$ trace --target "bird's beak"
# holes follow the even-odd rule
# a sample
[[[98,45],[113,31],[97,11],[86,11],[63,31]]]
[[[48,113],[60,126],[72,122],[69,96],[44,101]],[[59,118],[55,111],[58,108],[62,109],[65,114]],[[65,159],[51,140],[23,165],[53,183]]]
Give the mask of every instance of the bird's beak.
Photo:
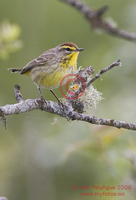
[[[76,52],[77,51],[83,51],[85,49],[81,48],[77,48]]]

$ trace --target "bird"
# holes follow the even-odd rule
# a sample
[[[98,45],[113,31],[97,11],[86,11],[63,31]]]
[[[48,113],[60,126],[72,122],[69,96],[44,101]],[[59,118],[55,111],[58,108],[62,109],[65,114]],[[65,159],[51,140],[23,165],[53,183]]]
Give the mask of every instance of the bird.
[[[41,98],[43,98],[41,91],[41,88],[49,89],[60,103],[59,97],[58,99],[57,95],[54,93],[53,89],[59,87],[60,81],[61,83],[62,78],[69,74],[73,74],[77,69],[77,60],[79,52],[84,50],[83,48],[79,48],[75,43],[70,42],[66,42],[46,51],[43,53],[38,57],[28,63],[25,67],[21,68],[10,68],[7,70],[11,70],[12,74],[17,72],[21,74],[22,75],[24,74],[31,77],[32,80],[37,87],[39,93]]]

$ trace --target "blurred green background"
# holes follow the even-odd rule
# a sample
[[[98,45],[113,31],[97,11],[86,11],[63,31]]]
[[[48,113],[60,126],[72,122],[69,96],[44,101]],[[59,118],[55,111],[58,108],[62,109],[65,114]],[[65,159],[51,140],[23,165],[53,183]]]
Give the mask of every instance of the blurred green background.
[[[0,126],[0,196],[5,196],[10,200],[43,200],[47,199],[52,200],[76,200],[89,199],[90,197],[81,196],[81,192],[102,192],[107,190],[72,190],[72,185],[80,186],[105,185],[117,187],[119,185],[131,185],[131,190],[127,189],[123,189],[109,192],[124,192],[126,196],[106,197],[109,199],[116,199],[131,200],[136,199],[136,132],[108,127],[92,125],[84,122],[70,122],[65,119],[59,117],[48,113],[37,110],[16,115],[7,116],[7,131],[1,121]],[[136,43],[113,37],[101,31],[92,31],[89,23],[76,9],[58,0],[31,0],[27,1],[15,0],[0,0],[0,24],[2,31],[2,25],[8,27],[4,33],[3,37],[6,37],[6,33],[10,30],[10,25],[13,26],[11,30],[12,37],[8,39],[4,39],[3,46],[0,44],[0,106],[15,103],[14,90],[14,85],[17,84],[21,86],[21,92],[24,99],[33,98],[39,98],[39,93],[29,77],[16,74],[12,74],[6,69],[13,67],[23,67],[31,60],[38,56],[46,50],[56,46],[64,42],[73,42],[86,50],[79,55],[78,66],[86,67],[90,65],[94,67],[96,72],[120,58],[123,66],[114,68],[102,76],[102,80],[98,80],[92,85],[103,93],[103,99],[96,108],[92,108],[86,113],[98,117],[114,119],[127,122],[136,123],[136,108],[135,104],[136,100],[136,69],[135,65],[136,61]],[[109,5],[109,11],[103,16],[117,22],[118,26],[131,32],[136,32],[136,0],[117,0],[113,1],[101,0],[84,0],[87,4],[96,9],[105,5]],[[42,89],[43,96],[48,100],[56,101],[51,93],[47,90]],[[54,92],[61,98],[62,96],[58,88]],[[91,199],[98,199],[101,197],[93,196]],[[100,198],[105,200],[105,195]]]

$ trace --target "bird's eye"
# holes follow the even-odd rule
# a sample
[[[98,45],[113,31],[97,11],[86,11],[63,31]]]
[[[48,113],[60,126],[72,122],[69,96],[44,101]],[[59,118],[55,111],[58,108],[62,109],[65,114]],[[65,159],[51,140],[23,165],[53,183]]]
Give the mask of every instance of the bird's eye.
[[[71,49],[70,48],[66,48],[66,51],[71,51]]]

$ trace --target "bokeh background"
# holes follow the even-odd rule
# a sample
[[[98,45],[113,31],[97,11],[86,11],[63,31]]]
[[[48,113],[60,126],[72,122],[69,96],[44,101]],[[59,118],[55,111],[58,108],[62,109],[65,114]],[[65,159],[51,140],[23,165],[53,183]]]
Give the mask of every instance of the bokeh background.
[[[122,186],[122,190],[109,190],[109,192],[124,192],[125,196],[107,197],[109,199],[128,199],[132,200],[136,198],[136,132],[109,127],[92,125],[87,123],[78,121],[74,122],[70,122],[58,116],[36,110],[17,115],[7,116],[7,130],[5,130],[3,123],[0,123],[0,196],[5,196],[10,200],[43,200],[47,199],[52,200],[75,200],[90,199],[89,196],[81,196],[81,192],[106,192],[106,190],[77,190],[81,186],[104,185],[113,186],[117,189],[118,185]],[[87,20],[74,8],[58,0],[31,0],[27,1],[19,0],[0,0],[0,30],[1,34],[0,57],[0,106],[15,103],[14,90],[14,85],[17,84],[21,86],[21,92],[24,99],[39,97],[38,91],[29,77],[16,74],[12,74],[6,69],[13,67],[23,67],[31,60],[38,56],[46,50],[56,46],[64,42],[73,42],[85,49],[80,55],[78,61],[78,66],[86,67],[90,65],[94,67],[96,72],[120,58],[123,66],[114,68],[102,76],[102,80],[98,80],[92,85],[103,94],[103,99],[96,108],[92,108],[87,111],[87,114],[99,117],[114,119],[127,122],[136,123],[136,44],[119,38],[114,37],[102,31],[93,31]],[[108,4],[109,10],[103,17],[116,22],[118,26],[131,32],[136,32],[136,0],[117,0],[113,1],[101,0],[84,0],[87,4],[96,9]],[[51,93],[47,90],[42,89],[43,96],[48,100],[56,101]],[[58,88],[54,92],[61,98],[62,96]],[[101,197],[96,196],[90,197],[96,200]],[[73,190],[71,185],[76,185],[77,189]],[[107,198],[102,195],[101,199]]]

